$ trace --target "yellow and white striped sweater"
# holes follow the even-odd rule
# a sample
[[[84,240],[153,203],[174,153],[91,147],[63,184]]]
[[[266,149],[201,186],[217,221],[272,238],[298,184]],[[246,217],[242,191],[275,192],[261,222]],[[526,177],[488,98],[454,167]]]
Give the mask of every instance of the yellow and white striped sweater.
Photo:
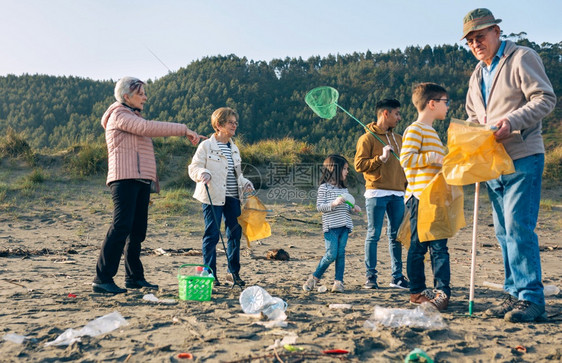
[[[419,121],[415,121],[404,131],[402,149],[400,153],[400,163],[404,169],[408,184],[406,191],[405,200],[408,200],[412,195],[419,199],[422,191],[439,171],[442,165],[434,163],[445,155],[445,149],[437,133],[434,128]]]

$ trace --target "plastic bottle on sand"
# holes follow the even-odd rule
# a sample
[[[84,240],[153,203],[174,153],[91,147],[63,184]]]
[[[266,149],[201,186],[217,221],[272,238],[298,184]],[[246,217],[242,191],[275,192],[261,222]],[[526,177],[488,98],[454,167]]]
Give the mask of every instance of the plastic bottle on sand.
[[[547,296],[552,296],[557,295],[560,293],[560,289],[555,285],[545,285],[544,288],[544,295]]]

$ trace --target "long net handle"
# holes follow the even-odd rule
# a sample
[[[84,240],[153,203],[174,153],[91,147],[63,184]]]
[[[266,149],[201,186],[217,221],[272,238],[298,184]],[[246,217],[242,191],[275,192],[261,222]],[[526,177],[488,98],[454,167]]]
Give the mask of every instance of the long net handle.
[[[475,279],[476,253],[477,224],[479,203],[479,181],[475,185],[475,195],[473,219],[473,224],[472,247],[472,256],[470,278],[469,303],[469,315],[472,316],[473,312],[474,299]]]
[[[337,108],[338,107],[354,120],[364,127],[364,129],[370,133],[379,141],[385,146],[387,145],[381,138],[366,127],[361,121],[356,118],[346,110],[336,103]],[[397,160],[400,160],[398,155],[392,150],[391,149],[392,154],[396,157]]]
[[[215,215],[215,211],[214,207],[208,187],[208,186],[205,182],[204,184],[211,208],[213,219],[219,233],[219,236],[226,255],[227,261],[228,270],[232,273],[234,273],[234,270],[232,269],[230,260],[228,254],[228,250],[225,244],[222,234],[220,230],[220,225],[218,222],[217,216]],[[232,288],[234,288],[234,286],[239,286],[242,290],[242,286],[237,282],[235,278],[233,278],[233,283]]]

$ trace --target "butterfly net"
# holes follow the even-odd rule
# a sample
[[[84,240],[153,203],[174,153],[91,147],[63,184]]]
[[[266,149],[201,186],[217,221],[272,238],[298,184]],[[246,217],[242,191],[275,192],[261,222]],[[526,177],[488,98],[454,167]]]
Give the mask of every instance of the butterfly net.
[[[336,114],[337,108],[338,107],[337,102],[339,95],[338,91],[332,87],[326,86],[315,88],[308,92],[305,97],[305,101],[310,108],[320,117],[325,119],[329,119],[333,118]]]

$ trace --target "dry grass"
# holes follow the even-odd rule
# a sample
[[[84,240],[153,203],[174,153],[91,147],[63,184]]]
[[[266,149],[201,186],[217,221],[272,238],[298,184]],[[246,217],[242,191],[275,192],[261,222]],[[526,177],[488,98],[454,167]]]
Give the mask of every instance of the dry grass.
[[[553,181],[562,182],[562,146],[558,146],[551,151],[547,152],[545,156],[545,167],[543,175],[547,181]]]
[[[305,142],[299,141],[289,138],[285,138],[278,140],[264,140],[250,145],[243,143],[239,144],[242,160],[246,163],[257,165],[263,164],[267,162],[276,162],[289,164],[293,164],[305,161],[309,161],[315,158],[312,146]]]

